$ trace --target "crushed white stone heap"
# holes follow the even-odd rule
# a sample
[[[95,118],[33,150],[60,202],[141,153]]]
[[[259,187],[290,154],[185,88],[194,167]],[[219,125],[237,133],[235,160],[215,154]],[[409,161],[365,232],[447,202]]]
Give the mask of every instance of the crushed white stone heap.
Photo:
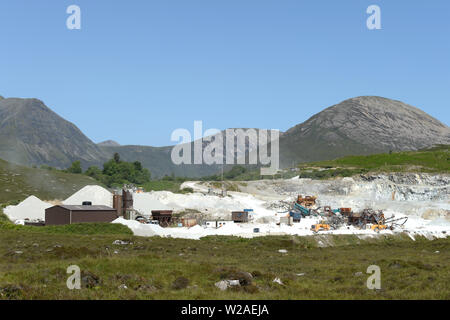
[[[15,206],[9,206],[4,209],[4,212],[12,222],[13,221],[28,219],[31,220],[45,220],[45,209],[54,206],[51,204],[43,201],[36,197],[32,195],[27,198],[19,204]]]
[[[63,202],[64,205],[81,205],[84,201],[88,201],[92,202],[92,205],[103,205],[111,207],[113,206],[113,196],[111,192],[104,188],[100,186],[96,185],[88,185],[83,188],[64,201]]]

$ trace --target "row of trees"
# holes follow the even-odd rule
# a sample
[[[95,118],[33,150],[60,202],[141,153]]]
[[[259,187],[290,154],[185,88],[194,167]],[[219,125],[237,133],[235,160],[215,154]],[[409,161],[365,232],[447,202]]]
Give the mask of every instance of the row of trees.
[[[103,164],[103,170],[96,166],[91,166],[83,173],[103,183],[109,187],[118,186],[125,184],[134,184],[141,185],[151,181],[151,174],[149,170],[143,167],[139,161],[131,162],[122,161],[118,153],[115,153],[112,159]],[[80,161],[76,161],[65,171],[76,174],[82,174],[83,172]]]

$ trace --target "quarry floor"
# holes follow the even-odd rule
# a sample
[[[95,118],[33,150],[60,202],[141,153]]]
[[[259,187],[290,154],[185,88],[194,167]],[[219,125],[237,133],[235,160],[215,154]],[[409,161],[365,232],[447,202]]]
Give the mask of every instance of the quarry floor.
[[[240,191],[228,191],[225,197],[219,196],[220,191],[207,182],[186,182],[181,186],[194,189],[194,194],[176,194],[165,191],[152,192],[134,195],[134,208],[148,215],[155,203],[177,212],[189,211],[201,213],[194,215],[205,220],[218,219],[230,220],[232,211],[254,209],[254,219],[249,223],[239,223],[229,224],[217,229],[208,229],[198,226],[187,228],[162,228],[156,225],[142,225],[137,222],[120,219],[114,222],[124,224],[131,228],[135,235],[197,239],[212,235],[232,235],[247,238],[271,235],[294,235],[303,236],[312,235],[311,225],[319,222],[321,218],[307,217],[292,226],[278,225],[281,217],[287,215],[286,204],[292,203],[299,194],[317,196],[317,207],[329,205],[333,208],[350,207],[356,212],[369,208],[376,210],[383,210],[386,218],[393,217],[397,218],[408,217],[407,222],[401,227],[397,227],[393,230],[382,230],[381,234],[395,234],[404,233],[413,239],[417,236],[423,236],[429,239],[438,238],[446,238],[450,233],[450,177],[446,175],[412,174],[396,174],[326,180],[299,179],[232,182],[233,189]],[[372,230],[362,230],[345,225],[337,230],[326,231],[321,233],[330,234],[357,235],[362,238],[375,236]],[[213,194],[207,193],[211,187]],[[258,233],[253,232],[255,228],[259,229]]]

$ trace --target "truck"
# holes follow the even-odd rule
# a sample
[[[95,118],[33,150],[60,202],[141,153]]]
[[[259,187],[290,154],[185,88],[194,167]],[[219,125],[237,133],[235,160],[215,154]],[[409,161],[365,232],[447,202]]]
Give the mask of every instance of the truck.
[[[297,223],[301,221],[302,216],[300,212],[291,211],[289,214],[291,218],[292,217],[293,218],[293,222]]]

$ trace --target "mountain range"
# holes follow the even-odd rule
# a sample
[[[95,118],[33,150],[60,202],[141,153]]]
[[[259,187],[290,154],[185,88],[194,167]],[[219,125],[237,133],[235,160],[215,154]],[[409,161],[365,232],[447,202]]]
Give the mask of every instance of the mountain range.
[[[349,99],[325,109],[304,122],[295,126],[280,134],[280,167],[288,167],[300,162],[327,160],[347,155],[369,154],[392,151],[415,150],[439,144],[450,144],[450,128],[421,110],[399,101],[375,96],[364,96]],[[152,176],[174,175],[193,177],[214,174],[221,170],[221,165],[174,165],[170,159],[173,146],[159,147],[129,145],[123,146],[111,140],[96,144],[83,134],[75,125],[59,116],[38,99],[4,98],[0,96],[0,158],[20,165],[47,165],[66,169],[74,160],[80,160],[84,168],[93,165],[100,166],[116,152],[126,161],[139,161],[152,172]],[[246,150],[255,151],[255,146],[246,146]],[[209,144],[204,142],[203,149]]]

